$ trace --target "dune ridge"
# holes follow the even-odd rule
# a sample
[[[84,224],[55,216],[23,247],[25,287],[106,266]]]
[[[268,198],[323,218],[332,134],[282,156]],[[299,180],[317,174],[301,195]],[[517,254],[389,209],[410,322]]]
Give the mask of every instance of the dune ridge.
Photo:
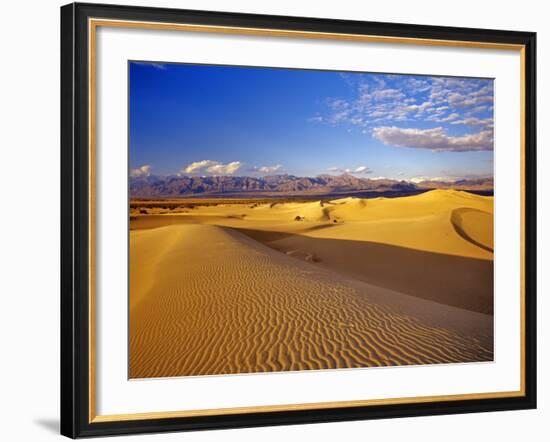
[[[492,214],[477,209],[467,208],[459,208],[453,210],[451,216],[451,223],[459,235],[464,239],[483,249],[493,253],[494,249],[493,240],[493,229]]]
[[[187,224],[178,222],[161,227],[130,231],[130,303],[129,376],[135,378],[239,373],[482,361],[492,361],[492,316],[414,298],[361,281],[346,278],[326,268],[276,251],[233,229],[243,218],[227,218],[229,208],[218,207],[209,220],[195,218]],[[326,204],[319,202],[305,208],[283,206],[278,210],[305,213],[306,219],[326,208]],[[312,230],[317,235],[332,228]],[[222,219],[227,226],[214,225]],[[258,207],[246,210],[252,213]]]
[[[142,217],[138,211],[134,212],[133,228],[139,229],[165,225],[169,223],[191,223],[210,224],[296,234],[312,237],[374,242],[425,251],[488,260],[493,260],[493,253],[459,234],[453,224],[453,212],[457,209],[474,209],[488,214],[482,219],[476,220],[469,214],[459,223],[467,231],[474,231],[476,221],[484,225],[482,234],[488,238],[481,243],[486,245],[492,242],[493,230],[493,197],[481,196],[462,191],[448,190],[435,190],[409,197],[364,199],[351,197],[327,201],[245,204],[224,204],[201,206],[171,211],[152,209],[148,215]],[[163,214],[155,219],[155,214]]]

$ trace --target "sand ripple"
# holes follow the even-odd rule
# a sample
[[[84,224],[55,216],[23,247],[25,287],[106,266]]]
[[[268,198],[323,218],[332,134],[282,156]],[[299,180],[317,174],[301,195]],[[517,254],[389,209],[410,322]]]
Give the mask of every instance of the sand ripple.
[[[172,225],[156,229],[131,232],[130,261],[130,377],[135,378],[261,372],[482,361],[493,360],[492,350],[476,339],[445,328],[433,326],[380,301],[380,296],[369,296],[369,290],[376,291],[373,286],[351,284],[338,275],[277,252],[237,232],[211,225]]]

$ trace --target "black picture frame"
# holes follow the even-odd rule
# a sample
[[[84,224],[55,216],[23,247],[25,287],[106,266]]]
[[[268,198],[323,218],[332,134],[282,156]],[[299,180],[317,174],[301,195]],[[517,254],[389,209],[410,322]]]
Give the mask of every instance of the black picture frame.
[[[536,408],[536,33],[369,22],[156,8],[72,3],[61,8],[61,434],[72,438],[123,434],[245,427],[433,415]],[[89,258],[90,246],[88,241],[90,188],[88,177],[89,103],[88,64],[89,60],[88,19],[93,18],[170,23],[179,23],[263,29],[274,29],[323,33],[367,35],[520,45],[524,47],[525,114],[524,191],[524,311],[525,315],[524,352],[524,396],[509,397],[348,407],[191,417],[179,417],[101,422],[90,421],[89,324]]]

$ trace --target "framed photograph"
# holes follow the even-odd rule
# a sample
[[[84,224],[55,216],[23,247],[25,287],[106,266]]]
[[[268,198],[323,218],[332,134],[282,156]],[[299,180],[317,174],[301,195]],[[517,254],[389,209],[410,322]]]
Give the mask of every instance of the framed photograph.
[[[536,408],[536,281],[535,70],[535,33],[72,3],[61,8],[61,353],[61,433],[73,437],[289,424]]]

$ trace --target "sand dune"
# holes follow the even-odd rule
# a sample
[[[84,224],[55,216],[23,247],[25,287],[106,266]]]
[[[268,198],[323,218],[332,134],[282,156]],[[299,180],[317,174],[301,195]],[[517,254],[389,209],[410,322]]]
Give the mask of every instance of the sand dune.
[[[493,253],[493,219],[492,214],[480,210],[469,208],[454,209],[451,216],[451,223],[459,235],[466,240],[471,242],[475,245]]]
[[[373,242],[437,253],[490,260],[494,258],[491,251],[479,244],[492,244],[493,214],[493,198],[476,195],[461,191],[447,190],[435,190],[411,197],[362,199],[350,197],[326,202],[254,204],[226,204],[215,206],[199,206],[184,213],[172,212],[175,218],[165,217],[137,216],[132,228],[148,228],[174,223],[185,223],[194,222],[298,234],[313,237]],[[477,242],[482,235],[488,239],[478,244],[458,233],[452,221],[453,211],[464,208],[473,209],[486,213],[476,220],[470,213],[462,224],[470,226],[467,230],[480,229],[480,235],[473,234]]]
[[[314,237],[302,235],[268,232],[258,230],[238,229],[243,233],[266,245],[293,257],[306,259],[324,268],[335,270],[341,275],[429,300],[481,313],[493,314],[493,261],[423,251],[367,241],[357,241]]]
[[[423,301],[421,306],[406,297],[371,285],[336,277],[333,273],[277,252],[237,232],[214,226],[202,225],[171,225],[163,228],[131,232],[131,240],[130,369],[131,378],[353,367],[361,367],[492,360],[491,317]],[[445,328],[440,325],[444,315],[460,318]],[[146,279],[138,269],[148,266]],[[475,329],[477,337],[468,336]],[[144,280],[152,282],[144,288]],[[437,313],[430,316],[430,307]],[[413,316],[420,309],[424,314]],[[155,251],[154,244],[162,244]]]
[[[437,190],[410,197],[364,199],[352,198],[307,202],[216,202],[175,204],[169,209],[159,204],[131,212],[130,253],[130,377],[149,377],[437,363],[493,360],[493,198],[450,190]]]

